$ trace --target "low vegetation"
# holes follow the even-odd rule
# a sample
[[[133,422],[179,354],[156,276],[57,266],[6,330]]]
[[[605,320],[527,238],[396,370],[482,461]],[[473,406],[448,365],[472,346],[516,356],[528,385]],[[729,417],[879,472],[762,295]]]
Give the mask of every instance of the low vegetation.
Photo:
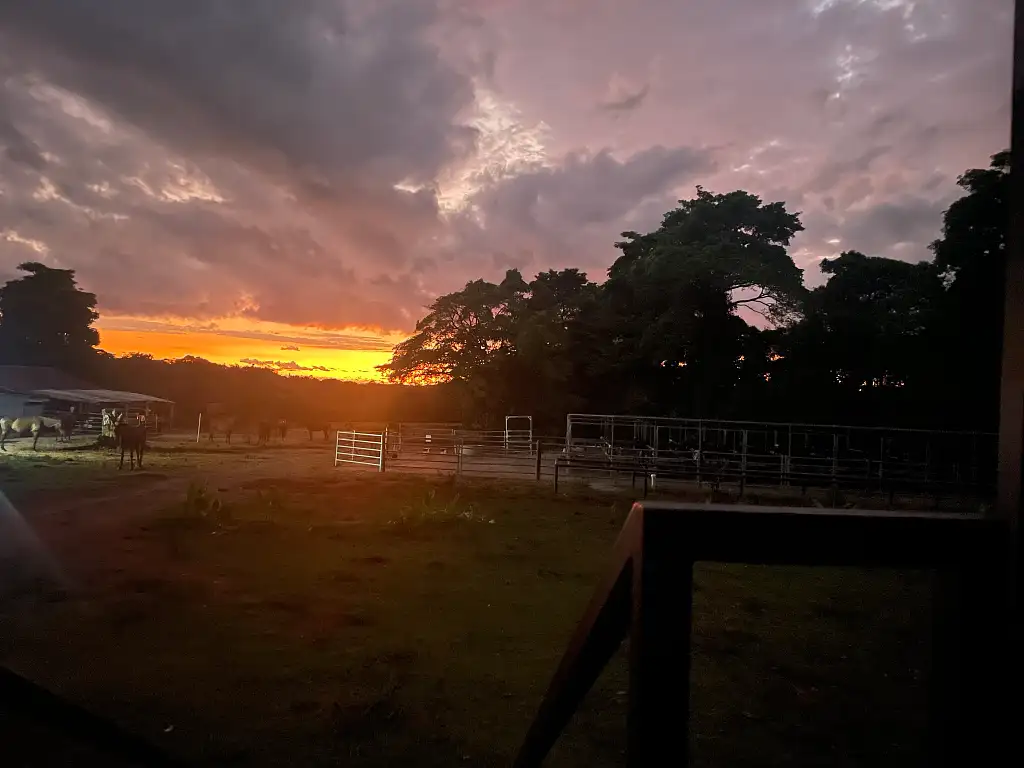
[[[37,579],[13,583],[0,600],[3,662],[144,734],[197,765],[507,766],[524,735],[628,511],[629,499],[574,491],[558,497],[538,487],[348,473],[271,478],[205,471],[166,490],[88,510],[26,513],[65,577],[60,591]],[[913,761],[922,737],[928,608],[926,581],[917,574],[705,566],[698,573],[694,702],[697,762],[702,766],[903,765]],[[550,766],[610,766],[622,764],[627,681],[621,657],[606,672],[550,758]]]

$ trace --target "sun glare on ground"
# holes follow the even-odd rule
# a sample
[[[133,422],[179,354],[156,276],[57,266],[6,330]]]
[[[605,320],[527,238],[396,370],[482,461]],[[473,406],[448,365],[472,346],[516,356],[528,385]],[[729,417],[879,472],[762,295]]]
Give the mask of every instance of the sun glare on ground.
[[[97,324],[100,335],[100,348],[115,355],[145,353],[159,359],[175,359],[192,355],[222,364],[255,366],[270,369],[286,375],[302,375],[363,381],[380,381],[381,377],[374,367],[390,360],[392,347],[405,337],[393,334],[384,335],[365,329],[325,330],[268,323],[252,324],[228,320],[192,325],[180,322],[124,317],[103,317]]]

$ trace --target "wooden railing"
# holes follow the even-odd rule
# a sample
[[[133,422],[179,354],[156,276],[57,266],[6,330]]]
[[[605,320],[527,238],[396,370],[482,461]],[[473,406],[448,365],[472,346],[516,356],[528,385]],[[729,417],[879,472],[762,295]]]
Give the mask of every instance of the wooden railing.
[[[930,700],[929,766],[995,765],[1000,761],[1006,709],[998,689],[1007,675],[1007,611],[1009,531],[1000,521],[965,515],[687,504],[635,503],[615,546],[611,566],[596,591],[572,638],[515,761],[516,768],[539,767],[621,641],[629,635],[629,699],[627,719],[627,766],[689,765],[689,710],[693,565],[699,561],[784,565],[890,567],[934,570],[937,575]]]

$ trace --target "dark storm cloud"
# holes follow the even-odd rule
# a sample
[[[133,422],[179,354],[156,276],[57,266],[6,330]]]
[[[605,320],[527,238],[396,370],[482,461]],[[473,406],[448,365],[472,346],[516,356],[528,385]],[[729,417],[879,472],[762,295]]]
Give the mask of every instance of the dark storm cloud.
[[[242,155],[248,163],[258,159],[272,166],[281,157],[298,171],[311,170],[333,183],[344,177],[346,184],[365,176],[397,182],[409,177],[427,182],[473,139],[470,131],[455,124],[455,115],[472,101],[470,81],[444,64],[422,33],[437,19],[436,2],[341,2],[337,0],[100,0],[2,0],[0,14],[3,42],[28,68],[37,69],[61,85],[83,92],[181,150],[217,155]]]
[[[634,90],[622,89],[615,90],[609,93],[600,101],[598,106],[605,111],[614,112],[629,112],[640,107],[649,95],[650,88],[649,84],[644,84]]]
[[[849,213],[842,229],[850,247],[871,254],[895,255],[891,249],[910,246],[911,251],[916,251],[917,260],[928,256],[926,247],[941,225],[942,213],[949,201],[934,201],[918,198],[909,198],[880,204],[864,210]]]

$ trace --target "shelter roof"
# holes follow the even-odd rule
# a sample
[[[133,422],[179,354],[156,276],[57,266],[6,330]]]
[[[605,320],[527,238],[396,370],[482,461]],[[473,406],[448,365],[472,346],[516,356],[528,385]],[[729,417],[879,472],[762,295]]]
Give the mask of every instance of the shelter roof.
[[[151,395],[122,391],[102,389],[35,389],[31,394],[63,401],[101,405],[111,404],[116,405],[147,403],[173,403],[173,401]]]

